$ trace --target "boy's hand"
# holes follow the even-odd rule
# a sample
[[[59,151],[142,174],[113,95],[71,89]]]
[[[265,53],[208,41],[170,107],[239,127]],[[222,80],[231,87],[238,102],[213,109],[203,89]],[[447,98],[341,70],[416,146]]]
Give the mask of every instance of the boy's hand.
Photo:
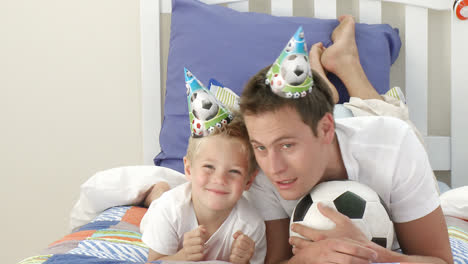
[[[232,263],[238,264],[242,264],[249,263],[249,261],[252,257],[254,253],[255,247],[255,242],[250,238],[246,235],[244,235],[241,231],[237,231],[233,236],[234,240],[234,242],[232,246],[231,253],[229,260]]]
[[[191,231],[184,234],[183,247],[182,249],[184,257],[187,261],[202,261],[204,256],[204,245],[207,239],[208,239],[207,234],[206,228],[201,224],[199,227]]]

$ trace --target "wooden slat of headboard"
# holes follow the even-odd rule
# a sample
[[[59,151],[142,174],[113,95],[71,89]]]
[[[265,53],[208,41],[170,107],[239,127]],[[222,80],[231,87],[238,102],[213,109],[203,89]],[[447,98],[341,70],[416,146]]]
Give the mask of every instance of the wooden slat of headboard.
[[[279,16],[292,16],[293,14],[293,1],[291,0],[271,0],[271,14]]]
[[[363,0],[359,1],[359,22],[363,23],[374,24],[381,23],[382,17],[382,12],[381,5],[382,5],[380,1],[370,0]]]
[[[452,14],[452,26],[451,49],[452,50],[451,59],[451,138],[452,142],[451,146],[452,160],[451,170],[452,178],[452,187],[468,186],[468,102],[468,71],[468,21],[461,21]]]
[[[406,71],[405,76],[407,76],[406,81],[406,91],[407,101],[410,113],[410,117],[416,126],[425,137],[428,133],[427,117],[428,97],[428,9],[422,7],[406,6],[406,25],[405,29],[406,33],[406,41],[405,45],[406,51]]]
[[[337,5],[336,0],[315,0],[314,3],[314,9],[315,13],[314,16],[318,18],[324,18],[331,19],[336,18],[337,14]]]
[[[149,165],[153,164],[153,158],[160,152],[160,147],[158,137],[162,122],[161,88],[160,47],[160,23],[159,19],[160,9],[159,1],[149,0],[141,0],[140,5],[141,58],[142,114],[142,120],[143,160],[144,164]]]

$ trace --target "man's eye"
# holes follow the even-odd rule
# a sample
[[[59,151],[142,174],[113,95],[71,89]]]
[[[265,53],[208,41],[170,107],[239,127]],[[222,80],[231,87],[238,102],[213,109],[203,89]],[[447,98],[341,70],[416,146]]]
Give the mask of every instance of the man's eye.
[[[265,147],[263,146],[256,146],[255,149],[259,151],[264,151],[265,149]]]
[[[282,148],[287,149],[292,147],[292,144],[284,144],[283,143]]]

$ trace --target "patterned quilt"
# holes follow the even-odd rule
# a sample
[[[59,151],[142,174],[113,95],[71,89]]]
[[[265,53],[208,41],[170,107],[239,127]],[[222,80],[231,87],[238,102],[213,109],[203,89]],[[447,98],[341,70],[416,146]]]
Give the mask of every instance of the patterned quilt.
[[[53,243],[48,246],[43,255],[33,256],[22,261],[18,264],[50,264],[87,263],[98,264],[121,263],[146,263],[148,251],[148,247],[141,241],[141,234],[139,230],[139,224],[147,208],[132,206],[117,206],[106,210],[89,223],[77,229],[72,233]],[[468,221],[451,217],[447,217],[447,222],[449,231],[452,250],[454,257],[454,263],[461,264],[468,264]],[[152,263],[168,263],[163,261],[149,262]]]

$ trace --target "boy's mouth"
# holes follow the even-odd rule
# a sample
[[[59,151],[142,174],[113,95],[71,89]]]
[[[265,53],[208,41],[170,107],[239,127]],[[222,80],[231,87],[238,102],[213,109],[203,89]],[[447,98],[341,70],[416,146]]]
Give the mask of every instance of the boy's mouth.
[[[212,189],[208,188],[206,190],[213,193],[217,195],[225,195],[229,193],[226,191],[216,189]]]

